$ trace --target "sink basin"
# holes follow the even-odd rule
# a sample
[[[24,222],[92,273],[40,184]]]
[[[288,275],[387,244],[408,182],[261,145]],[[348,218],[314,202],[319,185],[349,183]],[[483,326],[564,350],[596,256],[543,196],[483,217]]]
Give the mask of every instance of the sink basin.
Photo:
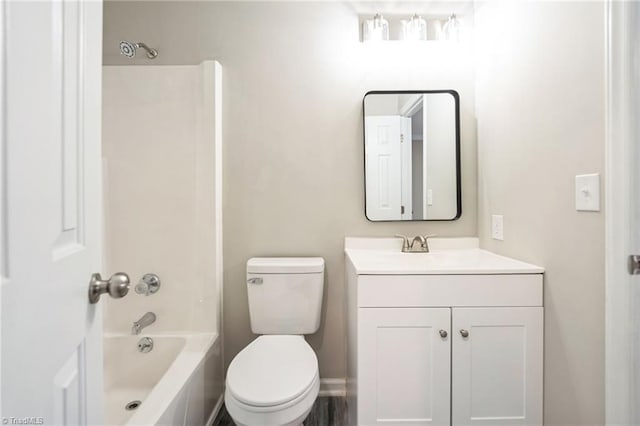
[[[544,272],[543,268],[503,256],[478,248],[476,238],[434,238],[429,240],[431,251],[427,253],[404,253],[400,251],[401,244],[399,239],[389,238],[346,238],[345,251],[358,274],[480,274],[537,274]]]

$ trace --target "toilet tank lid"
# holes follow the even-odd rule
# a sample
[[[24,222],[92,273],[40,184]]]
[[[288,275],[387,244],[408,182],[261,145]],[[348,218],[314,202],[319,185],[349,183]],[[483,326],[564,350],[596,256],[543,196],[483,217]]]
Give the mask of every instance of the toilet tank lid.
[[[319,273],[324,271],[324,259],[320,257],[256,257],[248,260],[247,265],[247,273],[277,274],[290,273]]]

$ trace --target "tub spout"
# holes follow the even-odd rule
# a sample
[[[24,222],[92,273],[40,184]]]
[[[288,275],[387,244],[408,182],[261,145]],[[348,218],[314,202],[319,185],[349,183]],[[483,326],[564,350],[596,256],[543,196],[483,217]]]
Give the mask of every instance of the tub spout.
[[[134,322],[132,328],[132,334],[137,335],[142,331],[142,329],[152,324],[156,321],[156,315],[152,312],[147,312],[137,321]]]

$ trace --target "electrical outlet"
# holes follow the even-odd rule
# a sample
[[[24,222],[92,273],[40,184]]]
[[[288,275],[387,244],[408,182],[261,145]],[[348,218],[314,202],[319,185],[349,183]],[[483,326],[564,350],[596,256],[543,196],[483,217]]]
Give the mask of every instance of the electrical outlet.
[[[502,215],[492,215],[492,219],[491,232],[493,239],[502,241],[504,240],[503,217]]]

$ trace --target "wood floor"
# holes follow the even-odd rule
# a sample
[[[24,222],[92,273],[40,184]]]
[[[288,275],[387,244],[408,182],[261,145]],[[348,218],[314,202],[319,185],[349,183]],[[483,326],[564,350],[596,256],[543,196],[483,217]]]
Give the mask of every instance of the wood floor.
[[[319,397],[314,404],[312,410],[307,418],[304,422],[304,426],[347,426],[346,416],[347,412],[346,405],[346,399],[343,397]],[[224,405],[223,406],[215,419],[212,426],[235,426]]]

